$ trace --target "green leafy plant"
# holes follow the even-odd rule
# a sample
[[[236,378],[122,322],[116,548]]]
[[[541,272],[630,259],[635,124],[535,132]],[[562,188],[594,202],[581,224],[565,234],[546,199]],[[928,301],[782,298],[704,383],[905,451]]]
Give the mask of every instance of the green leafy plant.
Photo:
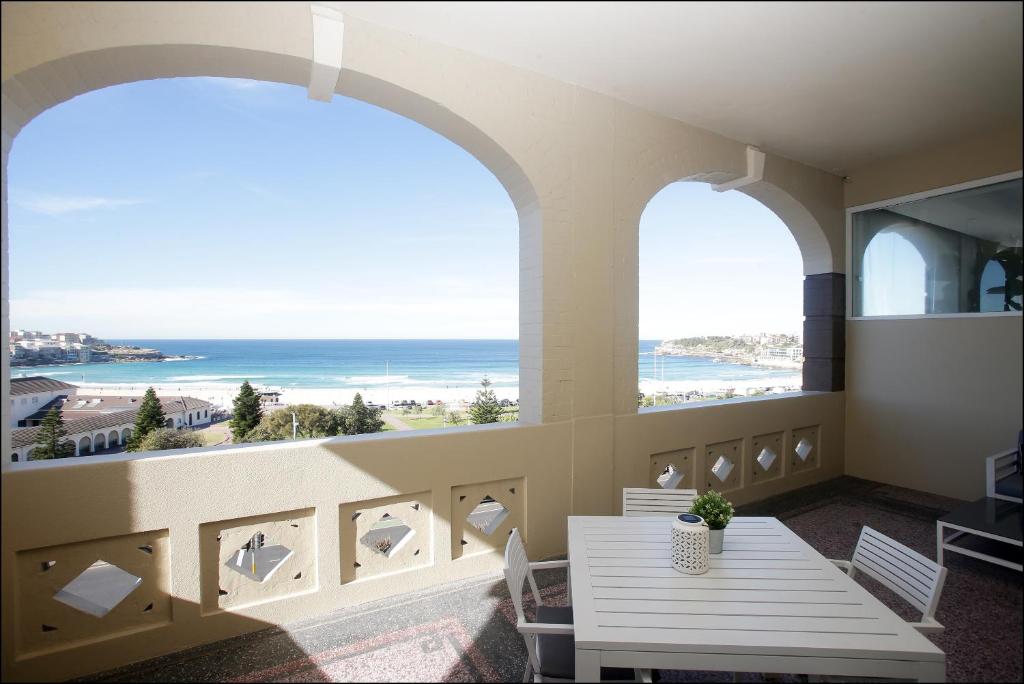
[[[1004,311],[1022,311],[1022,304],[1015,300],[1020,298],[1024,292],[1024,275],[1022,275],[1022,247],[1009,247],[998,251],[991,259],[1000,264],[1004,270],[1005,276],[1005,284],[1001,286],[991,287],[986,290],[986,294],[1002,294],[1004,298]]]
[[[732,504],[719,493],[713,490],[709,490],[694,500],[690,512],[703,518],[710,529],[715,530],[724,529],[732,519],[734,511]]]

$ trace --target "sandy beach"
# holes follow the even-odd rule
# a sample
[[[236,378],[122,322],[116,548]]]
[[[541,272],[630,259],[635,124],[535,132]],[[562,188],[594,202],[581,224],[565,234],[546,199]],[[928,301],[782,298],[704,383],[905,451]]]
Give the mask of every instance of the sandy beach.
[[[683,380],[669,381],[642,379],[639,383],[640,391],[647,395],[657,393],[677,394],[694,391],[709,392],[722,391],[730,388],[737,394],[742,395],[753,389],[769,389],[773,391],[781,391],[785,388],[800,388],[802,384],[802,377],[798,372],[791,376],[787,376],[768,379],[742,380],[733,381],[711,380],[687,381]]]
[[[426,388],[421,386],[372,387],[367,389],[345,388],[290,388],[252,384],[259,391],[281,391],[281,403],[288,405],[309,403],[323,406],[348,405],[358,391],[364,401],[379,404],[388,404],[393,401],[408,400],[424,404],[429,400],[455,404],[472,402],[479,386],[473,387]],[[230,409],[233,399],[238,394],[239,384],[198,383],[155,383],[151,385],[78,382],[82,393],[105,395],[142,395],[150,385],[154,388],[159,396],[190,396]],[[493,388],[498,399],[518,400],[519,395],[518,387]]]
[[[389,388],[379,386],[362,389],[348,388],[290,388],[253,383],[258,391],[281,391],[281,403],[286,405],[306,403],[327,406],[350,404],[356,392],[362,393],[363,401],[386,405],[399,400],[413,400],[423,404],[430,400],[456,405],[472,402],[480,386],[466,386],[438,388],[396,385]],[[647,395],[658,392],[679,393],[693,391],[714,392],[731,388],[738,394],[745,394],[748,390],[773,388],[776,392],[786,387],[801,387],[800,374],[780,378],[725,382],[717,380],[685,381],[668,381],[640,380],[640,391]],[[239,388],[239,384],[199,383],[156,383],[152,385],[160,396],[191,396],[229,409]],[[141,395],[151,385],[79,382],[82,393],[114,395]],[[497,399],[518,400],[519,387],[493,387]]]

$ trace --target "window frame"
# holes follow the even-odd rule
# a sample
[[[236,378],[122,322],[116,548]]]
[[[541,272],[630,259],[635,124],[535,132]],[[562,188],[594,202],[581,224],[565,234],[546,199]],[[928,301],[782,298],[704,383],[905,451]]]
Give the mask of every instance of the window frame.
[[[846,320],[855,321],[965,318],[1012,317],[1021,317],[1024,312],[1016,311],[976,312],[966,312],[931,314],[897,314],[866,316],[856,316],[852,315],[853,280],[853,265],[852,238],[853,214],[864,211],[889,207],[893,205],[937,196],[997,183],[1024,178],[1024,169],[1005,173],[886,199],[846,208],[845,213],[845,263],[847,278],[847,285],[845,294]]]

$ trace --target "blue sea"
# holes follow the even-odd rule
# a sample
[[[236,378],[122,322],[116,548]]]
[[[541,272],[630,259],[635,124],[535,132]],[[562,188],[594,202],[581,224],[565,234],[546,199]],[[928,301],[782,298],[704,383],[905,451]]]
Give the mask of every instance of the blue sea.
[[[12,377],[43,375],[74,383],[80,382],[125,385],[164,384],[239,384],[245,379],[262,386],[298,389],[329,388],[370,390],[388,385],[437,389],[475,387],[486,374],[497,388],[518,386],[518,340],[113,340],[109,343],[156,348],[168,355],[199,357],[182,361],[85,364],[12,368]],[[640,341],[639,380],[744,382],[790,377],[800,371],[773,369],[726,363],[717,363],[707,358],[653,355],[658,340]]]

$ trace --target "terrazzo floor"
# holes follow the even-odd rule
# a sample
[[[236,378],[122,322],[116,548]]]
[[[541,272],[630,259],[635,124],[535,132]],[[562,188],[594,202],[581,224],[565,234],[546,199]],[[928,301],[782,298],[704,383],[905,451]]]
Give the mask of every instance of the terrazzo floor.
[[[335,612],[327,615],[206,645],[88,677],[89,681],[179,682],[184,681],[285,682],[371,681],[521,681],[527,660],[523,638],[516,632],[514,614],[505,582],[498,573]],[[827,557],[849,559],[863,524],[900,540],[928,557],[935,558],[935,519],[957,505],[958,501],[847,477],[843,477],[738,509],[737,515],[775,515]],[[936,617],[947,629],[931,639],[947,654],[947,681],[1022,681],[1022,579],[1019,573],[952,553],[945,559],[949,572]],[[537,574],[545,604],[565,605],[565,572],[556,570]],[[862,576],[857,579],[905,619],[917,619],[912,608],[876,582]],[[661,671],[661,681],[734,681],[731,673]],[[764,681],[759,674],[740,673],[740,681]],[[796,677],[784,676],[781,681],[795,681]]]

